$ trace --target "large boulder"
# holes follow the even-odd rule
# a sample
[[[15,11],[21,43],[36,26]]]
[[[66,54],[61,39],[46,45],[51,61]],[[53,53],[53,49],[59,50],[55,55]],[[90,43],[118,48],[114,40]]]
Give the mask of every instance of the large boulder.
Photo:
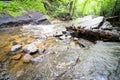
[[[46,18],[45,17],[42,13],[38,12],[29,12],[31,13],[23,14],[22,15],[17,17],[13,17],[7,14],[4,14],[0,16],[0,27],[14,26],[16,26],[26,24],[35,24],[33,25],[40,24],[50,24],[50,21]]]
[[[84,27],[85,29],[89,29],[93,28],[91,29],[99,28],[100,27],[102,22],[104,21],[104,17],[103,16],[99,16],[101,17],[93,18],[93,19],[89,17],[85,18],[83,18],[83,22],[80,23],[79,26]],[[84,19],[85,19],[85,20],[84,21]]]

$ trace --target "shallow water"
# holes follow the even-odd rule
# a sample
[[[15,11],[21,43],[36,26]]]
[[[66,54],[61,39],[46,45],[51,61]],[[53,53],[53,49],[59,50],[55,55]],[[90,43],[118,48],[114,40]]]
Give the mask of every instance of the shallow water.
[[[26,32],[21,30],[21,27],[12,27],[14,28],[9,28],[1,29],[0,36],[0,80],[2,80],[2,77],[8,75],[9,73],[13,73],[17,71],[26,68],[24,67],[28,65],[24,64],[19,60],[13,60],[11,59],[14,54],[11,52],[11,48],[13,45],[20,44],[23,46],[26,44],[33,42],[35,39],[30,35]],[[22,51],[17,52],[20,54],[23,54]]]
[[[50,54],[48,54],[42,59],[40,63],[37,64],[32,66],[22,75],[17,79],[20,80],[27,80],[31,79],[38,80],[119,80],[120,78],[120,72],[115,73],[117,72],[120,68],[118,66],[119,64],[118,64],[120,53],[120,47],[119,43],[105,43],[101,42],[95,45],[94,45],[88,49],[82,49],[78,47],[78,49],[76,45],[69,46],[71,45],[68,44],[66,45],[61,43],[56,43],[59,45],[55,45],[51,48],[50,49]],[[117,69],[118,67],[118,70]]]
[[[4,69],[6,69],[5,75],[9,75],[9,79],[12,80],[119,80],[120,78],[120,43],[112,42],[106,42],[98,41],[95,45],[90,42],[86,45],[90,44],[90,46],[83,48],[82,48],[75,43],[72,39],[68,40],[69,39],[61,40],[54,38],[50,37],[55,34],[62,34],[60,33],[66,29],[62,26],[56,25],[39,25],[35,26],[31,25],[27,25],[22,27],[16,28],[10,28],[5,30],[0,33],[0,48],[1,54],[0,52],[1,72],[1,76],[3,73]],[[46,47],[46,52],[43,57],[39,62],[35,63],[30,63],[26,64],[21,61],[21,59],[16,61],[15,60],[11,60],[12,55],[13,56],[10,52],[11,47],[15,44],[20,44],[23,46],[30,43],[34,41],[36,41],[37,38],[37,40],[41,40],[46,44],[42,44],[38,45],[40,46],[42,45]],[[24,54],[21,50],[19,53]],[[83,40],[86,44],[87,42]]]

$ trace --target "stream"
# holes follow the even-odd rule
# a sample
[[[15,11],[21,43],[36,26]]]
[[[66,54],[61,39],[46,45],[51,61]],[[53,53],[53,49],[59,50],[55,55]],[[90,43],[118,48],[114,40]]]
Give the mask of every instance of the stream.
[[[74,39],[69,36],[61,39],[52,36],[60,33],[61,35],[62,31],[65,31],[65,27],[63,26],[70,25],[77,22],[61,22],[56,24],[50,25],[27,25],[5,29],[0,30],[0,52],[1,50],[0,57],[0,63],[1,61],[0,68],[0,80],[120,80],[120,43],[118,42],[105,42],[99,41],[98,40],[96,44],[93,44],[93,43],[83,39],[78,39],[86,46],[84,47],[80,47],[74,40]],[[23,64],[22,59],[16,60],[12,60],[12,56],[16,54],[10,51],[11,47],[16,44],[20,44],[23,46],[33,42],[40,42],[38,46],[39,46],[39,52],[31,56],[36,57],[38,57],[42,55],[43,55],[40,59],[34,62],[28,63],[24,63]],[[21,50],[16,53],[18,53],[24,55],[25,53]],[[45,52],[43,53],[40,52],[44,50]]]

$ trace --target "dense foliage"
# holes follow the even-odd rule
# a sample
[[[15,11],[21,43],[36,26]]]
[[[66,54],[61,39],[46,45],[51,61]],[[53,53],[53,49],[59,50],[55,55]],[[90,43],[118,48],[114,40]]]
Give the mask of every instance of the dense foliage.
[[[0,1],[0,13],[3,14],[7,13],[13,16],[17,16],[23,13],[30,11],[34,11],[34,10],[42,12],[45,14],[46,14],[52,17],[59,18],[64,18],[68,19],[73,18],[80,16],[92,14],[93,15],[99,15],[110,16],[119,15],[120,13],[120,0],[13,0],[6,2]]]
[[[74,17],[86,15],[99,15],[110,16],[119,15],[120,11],[120,0],[52,0],[54,1],[50,0],[46,0],[46,3],[50,2],[48,3],[50,3],[52,7],[48,6],[50,7],[47,9],[47,12],[48,10],[51,15],[52,14],[54,13],[53,17],[54,16],[62,17],[60,16],[62,15],[63,17],[63,13],[65,16],[66,12],[68,15],[68,13],[72,16],[70,17]],[[53,10],[49,9],[49,8],[53,8],[51,9]]]
[[[1,1],[0,2],[0,14],[6,14],[7,13],[15,17],[21,15],[23,13],[25,13],[29,11],[34,11],[34,10],[42,12],[45,12],[44,6],[41,0],[12,0],[10,1],[6,1],[8,2],[5,1],[6,2]]]

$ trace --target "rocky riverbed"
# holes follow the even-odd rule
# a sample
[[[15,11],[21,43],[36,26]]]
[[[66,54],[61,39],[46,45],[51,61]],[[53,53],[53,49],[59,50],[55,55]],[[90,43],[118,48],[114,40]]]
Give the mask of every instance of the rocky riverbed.
[[[0,79],[3,80],[119,80],[120,78],[120,43],[112,42],[105,42],[99,41],[95,44],[87,40],[86,40],[79,38],[72,38],[68,32],[67,33],[65,27],[74,23],[77,25],[79,23],[77,19],[76,21],[69,22],[58,22],[58,21],[51,25],[26,25],[19,27],[14,28],[16,27],[6,29],[2,29],[0,35],[0,51],[1,49],[0,58],[1,56],[0,61],[1,62],[0,69]],[[79,42],[81,43],[83,44],[79,44]]]

